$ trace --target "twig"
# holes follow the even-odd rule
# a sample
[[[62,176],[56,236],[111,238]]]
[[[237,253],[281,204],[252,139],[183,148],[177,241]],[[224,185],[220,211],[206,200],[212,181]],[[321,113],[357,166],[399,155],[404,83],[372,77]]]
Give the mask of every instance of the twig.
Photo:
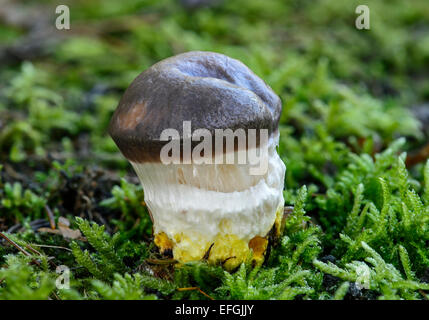
[[[237,257],[235,256],[231,256],[227,258],[221,262],[223,266],[228,260],[232,259],[235,259]]]
[[[68,248],[60,246],[50,245],[49,245],[33,244],[35,243],[31,244],[34,246],[41,247],[51,248],[60,249],[66,250],[72,252],[72,250]]]
[[[32,247],[28,244],[26,246],[27,250],[28,249],[35,254],[40,255],[38,256],[42,256],[42,253],[41,253]],[[58,266],[51,260],[55,258],[53,257],[48,257],[48,262],[53,266],[56,268]],[[36,262],[38,265],[40,264]]]
[[[15,242],[6,236],[4,233],[0,232],[0,237],[4,238],[7,241],[13,246],[23,253],[23,254],[27,256],[31,256],[31,254],[20,246]],[[38,251],[31,247],[27,245],[25,246],[30,249],[32,252],[36,252],[40,255],[41,255]],[[35,259],[33,259],[32,262],[33,263],[38,264],[36,265],[40,266],[40,262]]]
[[[53,291],[52,293],[54,296],[56,300],[61,300],[61,298]]]
[[[26,248],[32,252],[37,255],[41,255],[40,256],[42,255],[40,252],[33,248],[28,244],[26,244]]]
[[[207,251],[204,255],[202,259],[203,260],[208,260],[208,259],[210,255],[211,250],[214,245],[214,243],[212,243]]]
[[[429,300],[429,299],[427,295],[423,290],[419,289],[419,293],[427,300]]]
[[[51,229],[56,229],[56,226],[54,216],[52,211],[47,204],[46,206],[45,204],[45,210],[47,214]]]
[[[195,290],[200,292],[202,294],[208,298],[212,300],[216,300],[215,299],[203,291],[198,287],[188,287],[186,288],[178,288],[177,290],[181,292],[184,291],[191,291]]]
[[[23,253],[23,254],[27,256],[31,256],[30,253],[29,253],[15,242],[6,236],[4,233],[0,232],[0,237],[1,237],[7,241],[13,246]]]

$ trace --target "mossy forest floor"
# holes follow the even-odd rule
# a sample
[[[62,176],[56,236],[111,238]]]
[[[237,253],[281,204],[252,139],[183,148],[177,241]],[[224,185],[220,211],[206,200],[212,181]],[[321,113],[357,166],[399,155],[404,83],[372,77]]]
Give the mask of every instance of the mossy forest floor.
[[[207,295],[215,299],[426,299],[429,292],[429,167],[427,163],[429,132],[429,7],[427,1],[372,0],[366,2],[370,9],[370,30],[356,30],[355,25],[357,1],[255,0],[214,1],[211,7],[187,8],[175,0],[86,0],[60,1],[70,6],[71,30],[57,32],[54,28],[56,1],[12,1],[0,0],[0,213],[0,299],[208,299]],[[136,176],[106,133],[106,127],[122,93],[137,74],[160,59],[189,50],[206,50],[220,52],[241,60],[270,85],[283,101],[279,152],[287,167],[284,196],[287,205],[295,208],[288,216],[283,237],[260,269],[244,264],[233,274],[200,261],[175,268],[172,260],[159,255],[152,243],[151,225]],[[70,289],[58,289],[55,284],[59,265],[70,269]],[[194,286],[201,290],[182,290]]]

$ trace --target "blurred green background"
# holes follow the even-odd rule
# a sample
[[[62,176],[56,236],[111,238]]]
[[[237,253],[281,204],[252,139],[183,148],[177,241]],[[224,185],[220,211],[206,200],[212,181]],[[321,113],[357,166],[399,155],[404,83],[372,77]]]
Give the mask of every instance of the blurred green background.
[[[112,141],[106,135],[106,127],[123,91],[138,74],[159,60],[184,51],[203,50],[220,52],[242,61],[271,86],[284,102],[282,121],[285,134],[296,136],[326,134],[360,148],[359,139],[364,138],[376,143],[378,150],[395,137],[402,135],[422,139],[421,124],[411,117],[409,111],[429,100],[429,7],[426,1],[369,1],[371,30],[356,30],[355,25],[357,1],[274,1],[240,0],[232,1],[152,0],[61,1],[70,7],[71,30],[54,29],[56,1],[3,1],[0,10],[0,80],[0,151],[2,161],[27,161],[50,154],[56,159],[78,158],[79,162],[103,164],[124,168],[125,164]],[[290,187],[296,178],[290,177]]]

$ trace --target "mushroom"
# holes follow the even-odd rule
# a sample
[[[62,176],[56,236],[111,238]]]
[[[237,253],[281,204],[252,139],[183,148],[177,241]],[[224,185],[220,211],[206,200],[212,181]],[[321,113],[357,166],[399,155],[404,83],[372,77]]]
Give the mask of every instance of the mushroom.
[[[279,137],[278,126],[281,110],[281,101],[268,85],[241,62],[218,53],[197,51],[184,53],[162,60],[140,74],[126,90],[111,120],[109,133],[125,157],[130,161],[142,184],[146,203],[152,218],[156,244],[163,253],[171,250],[174,258],[180,262],[206,259],[211,263],[222,264],[228,269],[233,269],[247,259],[253,251],[253,260],[263,261],[268,242],[268,236],[273,229],[279,234],[284,205],[283,193],[285,166],[276,151]],[[253,151],[253,158],[260,160],[259,164],[250,160]],[[246,141],[240,144],[243,134]],[[223,131],[223,137],[216,139]],[[203,140],[205,149],[201,146]],[[173,146],[180,147],[178,151]]]

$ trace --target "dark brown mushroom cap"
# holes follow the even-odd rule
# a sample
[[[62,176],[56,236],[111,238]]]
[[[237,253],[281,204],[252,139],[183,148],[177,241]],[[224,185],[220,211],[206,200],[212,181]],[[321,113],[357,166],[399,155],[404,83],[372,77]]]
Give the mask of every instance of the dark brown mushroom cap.
[[[277,130],[281,111],[281,103],[280,99],[269,86],[241,62],[218,53],[195,51],[181,54],[162,60],[140,74],[131,84],[125,92],[111,120],[109,128],[109,133],[125,157],[134,162],[159,161],[160,150],[168,142],[159,140],[163,130],[168,128],[175,129],[179,132],[182,140],[183,134],[183,121],[192,121],[192,131],[201,128],[209,129],[213,134],[215,129],[230,129],[234,131],[239,128],[248,129],[267,129],[270,135]]]

